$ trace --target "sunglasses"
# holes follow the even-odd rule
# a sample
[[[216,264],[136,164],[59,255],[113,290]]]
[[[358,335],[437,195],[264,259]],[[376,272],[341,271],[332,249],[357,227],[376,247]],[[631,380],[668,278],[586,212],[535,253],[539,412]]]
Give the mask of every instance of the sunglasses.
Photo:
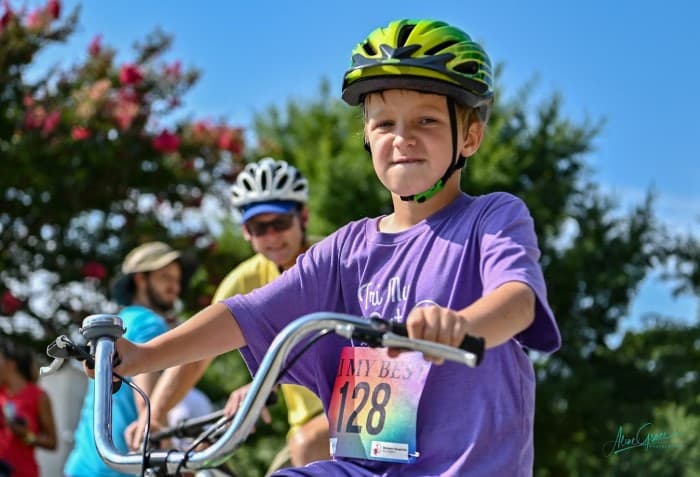
[[[291,228],[294,221],[295,214],[285,214],[277,217],[277,218],[267,221],[262,221],[250,220],[244,224],[246,230],[251,236],[260,237],[266,235],[270,228],[277,232],[282,232]]]

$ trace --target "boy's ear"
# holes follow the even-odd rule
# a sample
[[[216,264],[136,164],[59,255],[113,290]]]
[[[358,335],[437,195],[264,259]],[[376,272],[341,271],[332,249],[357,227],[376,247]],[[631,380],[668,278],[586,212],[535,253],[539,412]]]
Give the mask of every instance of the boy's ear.
[[[469,157],[475,154],[480,146],[484,135],[484,123],[480,121],[471,121],[466,132],[465,138],[461,153],[465,157]]]

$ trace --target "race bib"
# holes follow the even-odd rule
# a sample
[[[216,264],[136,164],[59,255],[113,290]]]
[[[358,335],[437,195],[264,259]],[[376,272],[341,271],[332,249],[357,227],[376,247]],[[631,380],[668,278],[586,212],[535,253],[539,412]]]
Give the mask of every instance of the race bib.
[[[418,456],[416,445],[416,421],[418,405],[430,367],[420,352],[405,352],[396,358],[388,358],[386,348],[345,347],[342,351],[329,409],[331,455],[404,463],[413,462]]]

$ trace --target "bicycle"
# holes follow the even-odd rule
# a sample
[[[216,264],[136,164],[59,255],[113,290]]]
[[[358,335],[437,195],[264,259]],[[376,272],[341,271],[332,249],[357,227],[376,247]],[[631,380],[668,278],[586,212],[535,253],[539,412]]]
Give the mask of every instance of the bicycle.
[[[47,354],[55,359],[51,365],[41,370],[43,374],[55,372],[66,358],[87,360],[88,366],[93,365],[95,372],[94,434],[97,450],[104,462],[117,471],[151,477],[180,475],[182,471],[190,471],[215,467],[230,458],[251,432],[268,398],[280,377],[313,342],[329,333],[334,333],[348,339],[361,341],[372,347],[387,347],[415,351],[474,367],[480,363],[484,352],[484,339],[467,335],[458,349],[429,341],[408,338],[405,325],[376,318],[369,319],[340,313],[318,312],[300,317],[286,326],[274,340],[262,361],[248,393],[239,410],[232,418],[220,418],[214,428],[223,429],[211,446],[196,451],[193,444],[186,450],[148,450],[149,428],[145,429],[143,452],[125,454],[116,449],[111,438],[111,394],[124,382],[131,386],[129,381],[118,375],[119,381],[113,381],[112,359],[116,341],[124,332],[120,317],[113,315],[102,314],[85,317],[80,331],[90,345],[80,348],[64,336],[59,336],[47,349]],[[292,349],[311,333],[316,334],[286,363]],[[148,405],[147,397],[141,393]]]
[[[223,432],[227,423],[230,422],[230,418],[225,415],[223,409],[208,414],[197,417],[183,419],[169,427],[165,427],[149,436],[149,443],[156,448],[160,448],[163,442],[173,438],[182,439],[186,439],[190,442],[187,448],[195,448],[201,444],[210,445],[214,443]],[[195,477],[237,477],[238,474],[225,462],[212,469],[201,469],[195,473]],[[273,404],[274,400],[268,399],[268,404]]]

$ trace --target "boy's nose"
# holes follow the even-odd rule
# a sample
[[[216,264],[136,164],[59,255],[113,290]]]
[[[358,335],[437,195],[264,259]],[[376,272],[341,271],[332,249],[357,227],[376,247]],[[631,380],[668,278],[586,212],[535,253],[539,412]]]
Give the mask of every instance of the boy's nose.
[[[394,146],[411,146],[415,145],[415,139],[410,128],[406,127],[397,127],[395,132],[394,141]]]

